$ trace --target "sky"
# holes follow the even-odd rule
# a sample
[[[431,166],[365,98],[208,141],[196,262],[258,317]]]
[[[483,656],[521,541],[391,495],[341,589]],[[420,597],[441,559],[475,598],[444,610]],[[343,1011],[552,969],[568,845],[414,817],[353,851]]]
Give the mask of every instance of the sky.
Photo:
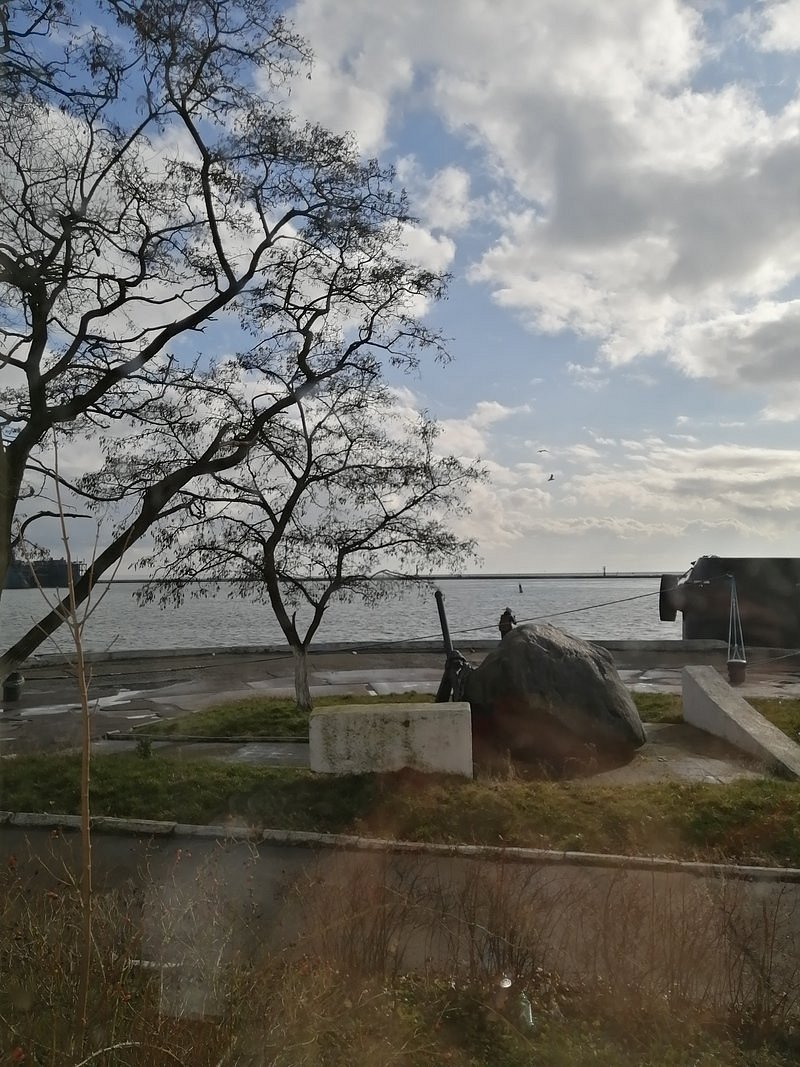
[[[402,5],[363,0],[297,0],[287,12],[314,51],[313,73],[292,85],[291,104],[297,114],[355,134],[363,153],[395,166],[419,220],[407,242],[417,260],[452,274],[449,298],[428,317],[447,334],[453,363],[394,378],[401,404],[425,408],[442,421],[447,449],[485,462],[489,473],[461,530],[478,538],[483,571],[684,570],[699,554],[800,555],[796,533],[800,503],[800,92],[800,0],[746,4],[671,0],[535,0],[406,0]]]

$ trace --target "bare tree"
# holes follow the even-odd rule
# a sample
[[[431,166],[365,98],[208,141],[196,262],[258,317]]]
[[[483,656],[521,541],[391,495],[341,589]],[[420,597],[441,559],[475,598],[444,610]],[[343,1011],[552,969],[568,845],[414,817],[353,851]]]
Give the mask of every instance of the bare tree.
[[[207,422],[207,433],[147,466],[113,475],[111,498],[129,500],[116,534],[75,588],[77,603],[196,477],[234,470],[276,417],[344,369],[380,357],[412,365],[426,347],[443,354],[440,338],[420,321],[420,311],[442,294],[445,278],[407,262],[402,241],[410,219],[405,198],[393,191],[393,175],[373,161],[363,162],[350,138],[296,122],[283,104],[285,82],[309,57],[305,46],[266,0],[98,0],[98,30],[67,34],[69,4],[11,0],[2,6],[0,60],[5,81],[15,89],[0,100],[0,576],[5,576],[16,523],[32,518],[37,497],[20,507],[36,477],[52,482],[53,470],[42,442],[52,429],[63,437],[96,429],[108,437],[190,415],[196,389],[213,392],[232,365],[253,384],[251,406]],[[55,610],[0,659],[0,673],[27,655],[61,622]],[[105,476],[70,487],[101,500],[109,482]],[[234,353],[215,365],[219,351]]]
[[[329,606],[337,599],[357,597],[368,602],[399,593],[397,580],[374,572],[391,568],[405,572],[457,568],[474,553],[474,543],[453,533],[447,522],[466,511],[469,488],[481,474],[480,467],[437,452],[438,425],[425,416],[399,412],[395,397],[381,381],[377,365],[349,370],[271,425],[236,471],[199,482],[192,491],[181,494],[186,510],[155,527],[155,553],[143,562],[160,578],[169,577],[169,584],[149,583],[145,596],[177,600],[197,581],[232,581],[231,595],[253,595],[269,603],[294,656],[296,698],[301,709],[311,708],[306,654]]]

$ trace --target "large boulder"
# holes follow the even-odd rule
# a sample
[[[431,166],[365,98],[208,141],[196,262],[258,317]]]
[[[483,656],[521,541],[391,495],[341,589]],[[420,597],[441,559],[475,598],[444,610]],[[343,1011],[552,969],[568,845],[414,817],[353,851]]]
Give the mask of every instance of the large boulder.
[[[471,703],[475,740],[518,756],[554,762],[591,757],[625,757],[647,740],[635,705],[619,676],[609,652],[548,624],[525,624],[514,628],[465,680],[464,699]]]

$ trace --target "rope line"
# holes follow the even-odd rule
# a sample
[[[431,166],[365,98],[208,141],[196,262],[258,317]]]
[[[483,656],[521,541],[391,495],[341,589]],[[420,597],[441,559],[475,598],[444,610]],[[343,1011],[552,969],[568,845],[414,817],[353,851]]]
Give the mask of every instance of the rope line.
[[[659,595],[659,590],[616,600],[582,606],[522,619],[518,625],[550,619],[591,610],[629,602]],[[450,631],[455,634],[467,634],[488,628],[488,623],[487,625],[465,629],[459,629]],[[496,623],[492,624],[496,629]],[[426,638],[417,638],[421,640]]]
[[[595,604],[586,605],[540,615],[521,620],[517,625],[549,619],[629,602],[659,595],[660,590]],[[497,626],[496,620],[481,625],[468,628],[450,629],[451,636],[461,636],[490,629],[495,630]],[[422,641],[440,638],[442,635],[440,631],[405,639],[409,641]],[[398,638],[389,638],[370,643],[374,645],[396,644]]]
[[[630,602],[660,595],[661,590],[657,589],[650,592],[600,603],[591,604],[536,616],[521,620],[518,625],[546,620],[606,607]],[[469,628],[450,629],[451,636],[461,636],[489,629],[496,629],[496,621]],[[713,583],[730,580],[730,575],[724,574],[703,580],[696,584],[703,585],[709,585]],[[406,639],[410,641],[420,641],[436,639],[441,637],[441,630],[433,633]],[[395,638],[374,642],[377,645],[397,643]],[[800,650],[791,654],[800,654]],[[775,658],[789,658],[784,656]]]

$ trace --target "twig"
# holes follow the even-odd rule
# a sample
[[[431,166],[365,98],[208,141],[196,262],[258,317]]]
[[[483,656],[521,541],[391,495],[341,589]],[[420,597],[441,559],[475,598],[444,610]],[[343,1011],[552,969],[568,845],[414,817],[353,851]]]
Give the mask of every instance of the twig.
[[[128,1041],[116,1043],[94,1051],[87,1057],[74,1065],[74,1067],[84,1067],[101,1056],[111,1052],[123,1049],[136,1048],[144,1049],[154,1052],[158,1052],[170,1058],[173,1062],[185,1067],[185,1062],[169,1049],[161,1046],[147,1045],[146,1043],[138,1041]]]

